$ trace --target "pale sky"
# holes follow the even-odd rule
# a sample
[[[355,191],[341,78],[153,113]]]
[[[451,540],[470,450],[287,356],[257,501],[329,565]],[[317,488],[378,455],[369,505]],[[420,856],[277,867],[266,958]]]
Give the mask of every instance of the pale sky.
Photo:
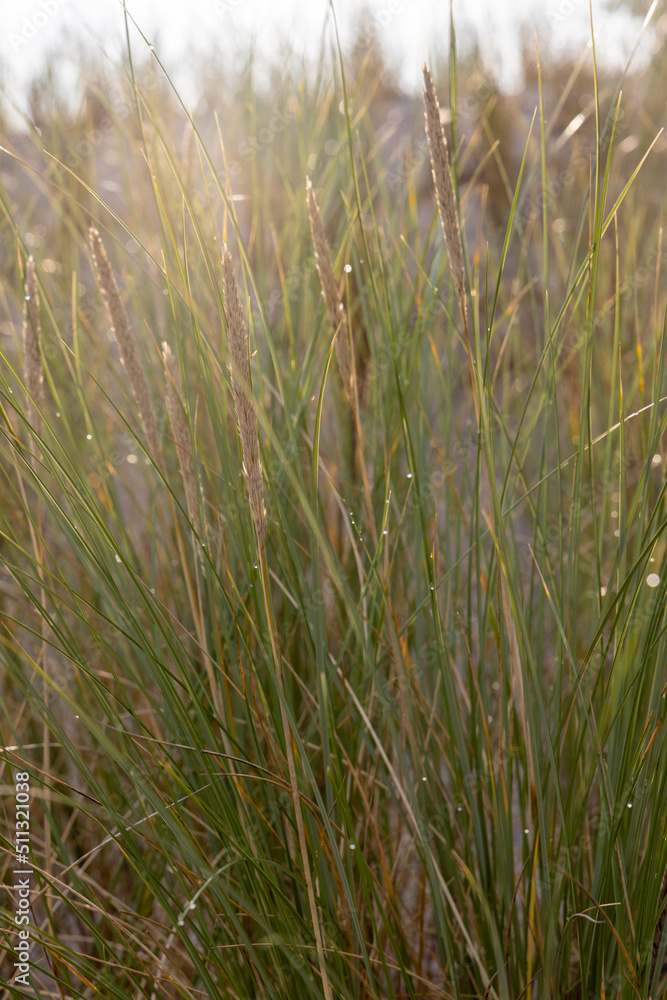
[[[157,53],[179,83],[179,57],[188,43],[204,49],[213,37],[219,40],[223,48],[246,48],[252,39],[260,53],[271,53],[280,37],[290,37],[297,51],[316,56],[323,29],[333,30],[329,0],[127,0],[127,8],[148,38],[155,43]],[[122,4],[117,0],[20,0],[5,7],[0,45],[0,63],[4,85],[19,101],[27,80],[38,69],[50,48],[76,37],[83,38],[89,51],[115,56],[125,44]],[[509,89],[521,86],[518,71],[519,34],[521,26],[538,24],[551,45],[583,49],[590,36],[588,0],[454,0],[455,24],[459,38],[474,34],[501,84]],[[445,0],[366,0],[364,25],[400,63],[403,84],[407,89],[417,85],[423,60],[448,45],[449,3]],[[593,0],[594,24],[599,38],[598,55],[605,53],[618,65],[626,59],[638,35],[641,23],[624,12],[609,14],[609,0]],[[351,26],[362,5],[356,0],[335,0],[343,46],[350,43]],[[133,30],[134,44],[144,46],[139,35]]]

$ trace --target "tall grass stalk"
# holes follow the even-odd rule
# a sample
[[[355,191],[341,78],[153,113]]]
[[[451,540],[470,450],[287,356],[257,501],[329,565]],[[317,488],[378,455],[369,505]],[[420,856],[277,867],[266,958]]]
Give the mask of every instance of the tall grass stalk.
[[[266,553],[267,516],[264,504],[264,485],[259,450],[258,426],[251,391],[248,336],[235,277],[232,257],[225,244],[222,260],[225,308],[227,331],[232,362],[231,377],[243,458],[243,470],[257,538],[264,605],[279,698],[287,764],[303,871],[306,884],[324,996],[328,1000],[334,1000],[327,972],[318,911],[310,866],[294,753],[292,729],[284,699],[285,693],[281,655],[277,644],[275,625],[271,604],[269,578]]]
[[[29,423],[38,436],[42,427],[41,411],[44,405],[44,377],[40,346],[41,338],[41,328],[39,312],[39,297],[35,271],[34,257],[30,254],[26,266],[24,316],[23,321],[23,338],[25,385],[29,395],[28,412]]]
[[[38,442],[43,429],[42,413],[45,401],[43,359],[42,361],[40,305],[34,258],[30,254],[26,264],[23,324],[24,380],[28,396],[27,415],[31,442],[34,453],[31,459],[35,473],[39,476],[39,463],[41,456]],[[37,499],[36,531],[31,527],[32,552],[40,583],[40,604],[43,608],[46,603],[44,565],[44,539],[43,508],[41,497]],[[48,622],[43,616],[40,625],[41,640],[38,661],[42,671],[42,696],[47,712],[50,695],[48,672]],[[42,766],[45,774],[51,774],[51,734],[46,718],[42,730]],[[44,828],[44,868],[47,879],[51,876],[51,834],[50,825],[47,821]],[[28,503],[22,480],[20,487],[23,503]],[[49,795],[45,800],[50,808]]]
[[[356,369],[355,353],[350,326],[334,275],[331,255],[314,189],[311,180],[307,176],[306,187],[308,213],[315,260],[330,326],[333,332],[337,360],[345,397],[351,408],[354,422],[355,459],[358,463],[363,480],[365,505],[374,545],[378,542],[377,532],[371,497],[369,480],[363,448],[364,442],[359,403],[359,390]]]
[[[187,512],[196,536],[202,534],[202,529],[200,516],[197,483],[189,426],[183,409],[181,377],[174,356],[168,343],[162,342],[162,355],[165,372],[166,388],[166,407],[174,437],[185,495]]]
[[[106,251],[99,232],[95,227],[91,227],[89,233],[90,243],[97,281],[111,325],[119,346],[121,360],[132,390],[145,431],[150,451],[154,456],[158,456],[160,452],[156,423],[147,382],[137,351],[135,337],[130,325]]]

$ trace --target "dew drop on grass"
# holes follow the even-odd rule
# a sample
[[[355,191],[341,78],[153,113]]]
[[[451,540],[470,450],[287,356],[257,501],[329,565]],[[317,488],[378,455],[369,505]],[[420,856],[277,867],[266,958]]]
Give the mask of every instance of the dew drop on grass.
[[[92,440],[92,434],[87,434],[86,436],[87,440]]]
[[[662,460],[660,455],[656,453],[652,458],[652,464],[653,466],[657,466],[661,465],[662,461]]]
[[[61,415],[60,411],[57,411],[56,413],[56,417],[59,418],[61,417]]]
[[[346,264],[344,267],[344,271],[349,274],[352,270],[352,266],[350,264]]]
[[[177,922],[178,926],[184,926],[184,921],[183,919],[179,919]]]
[[[457,808],[457,812],[462,812],[463,808],[460,804]]]
[[[601,586],[600,590],[600,594],[602,597],[606,596],[607,592],[607,587],[605,586]]]
[[[191,911],[195,909],[196,907],[196,903],[194,902],[190,902],[189,904],[189,908]]]
[[[627,806],[628,809],[631,809],[632,807],[632,803],[628,803]]]
[[[27,295],[23,298],[25,298],[25,301],[30,301],[30,295]]]
[[[526,836],[529,835],[529,828],[525,828],[524,831],[524,833]]]
[[[115,558],[118,563],[121,563],[121,559],[119,555],[117,554],[115,554]]]
[[[383,535],[387,535],[388,534],[388,530],[386,529],[383,530]]]
[[[427,777],[425,776],[422,777],[422,782],[426,782],[427,781]]]
[[[350,842],[349,846],[350,850],[355,850],[356,848],[356,844],[352,842]]]
[[[658,586],[660,582],[660,578],[658,574],[652,573],[647,577],[646,582],[649,587],[654,588]]]
[[[408,472],[407,477],[409,479],[413,478],[413,474]]]

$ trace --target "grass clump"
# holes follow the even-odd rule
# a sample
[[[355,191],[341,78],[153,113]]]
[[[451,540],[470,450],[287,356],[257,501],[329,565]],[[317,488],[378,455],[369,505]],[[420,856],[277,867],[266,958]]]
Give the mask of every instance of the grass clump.
[[[448,87],[424,69],[424,108],[411,100],[388,129],[374,116],[384,98],[374,52],[349,76],[343,58],[311,80],[280,76],[271,111],[247,66],[226,117],[185,110],[154,52],[147,70],[131,56],[113,84],[120,101],[92,78],[80,110],[72,107],[13,137],[3,160],[2,245],[8,247],[1,371],[2,763],[7,787],[27,771],[32,789],[31,983],[37,995],[135,997],[481,997],[664,997],[666,846],[665,713],[665,252],[651,160],[665,151],[658,122],[630,74],[621,89],[592,63],[590,105],[575,129],[564,109],[583,78],[581,65],[545,89],[537,67],[535,113],[480,84],[464,95],[453,49]],[[510,114],[525,126],[520,157],[491,128]],[[3,901],[3,970],[13,954],[15,900]],[[2,843],[6,883],[16,859],[9,800]],[[101,138],[70,146],[92,114]],[[249,108],[245,139],[233,130],[239,107]],[[642,132],[624,133],[640,104]],[[340,379],[328,377],[335,350]]]

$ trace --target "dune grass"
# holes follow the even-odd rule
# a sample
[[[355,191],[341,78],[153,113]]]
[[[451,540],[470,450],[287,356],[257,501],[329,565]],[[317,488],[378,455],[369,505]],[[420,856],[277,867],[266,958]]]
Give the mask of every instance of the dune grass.
[[[38,997],[383,998],[663,997],[667,779],[665,736],[665,306],[659,121],[633,81],[597,73],[595,50],[544,86],[537,67],[532,122],[486,85],[468,92],[451,46],[448,79],[433,70],[449,141],[448,242],[440,229],[422,106],[411,101],[408,120],[385,115],[396,101],[371,49],[354,64],[323,48],[320,76],[301,80],[283,68],[268,97],[256,86],[250,63],[217,111],[185,107],[154,51],[139,60],[128,29],[128,63],[111,80],[91,76],[80,109],[62,107],[8,144],[2,160],[3,344],[0,385],[1,686],[4,884],[13,880],[15,773],[31,775],[31,987]],[[2,997],[23,995],[13,977],[16,897],[2,898]],[[569,109],[587,74],[593,88],[579,124]],[[495,125],[524,130],[518,159]],[[431,101],[431,153],[438,131]]]

